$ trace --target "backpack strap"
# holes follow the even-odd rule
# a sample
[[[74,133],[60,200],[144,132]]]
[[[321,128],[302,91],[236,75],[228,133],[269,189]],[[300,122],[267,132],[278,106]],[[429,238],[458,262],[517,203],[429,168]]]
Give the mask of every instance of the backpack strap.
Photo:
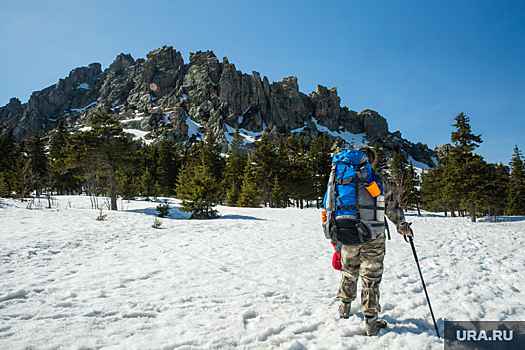
[[[356,220],[360,220],[359,199],[359,183],[361,182],[360,179],[360,172],[361,166],[359,165],[355,165],[356,176],[355,181],[355,203],[356,209],[355,207],[356,215]],[[361,235],[360,238],[361,240]]]

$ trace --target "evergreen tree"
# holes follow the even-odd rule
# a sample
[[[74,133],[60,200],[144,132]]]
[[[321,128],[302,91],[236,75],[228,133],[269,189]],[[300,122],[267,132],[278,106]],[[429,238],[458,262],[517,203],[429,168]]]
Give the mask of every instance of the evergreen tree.
[[[484,175],[486,168],[486,164],[482,157],[473,153],[473,150],[478,147],[481,142],[481,135],[475,135],[471,132],[470,119],[461,112],[455,119],[457,123],[453,125],[457,130],[451,133],[451,141],[455,144],[451,149],[449,157],[450,158],[448,172],[450,178],[448,180],[451,187],[451,191],[454,196],[461,199],[461,205],[469,208],[472,222],[475,222],[477,213],[476,206],[482,205],[483,201],[483,191]]]
[[[19,156],[16,162],[16,167],[18,170],[15,174],[15,187],[17,196],[23,200],[33,191],[38,180],[38,174],[34,171],[29,158],[22,153],[23,147],[23,142],[21,142]]]
[[[149,145],[144,145],[139,149],[138,154],[139,162],[141,165],[140,173],[138,174],[141,178],[146,170],[146,168],[149,172],[149,175],[153,184],[158,180],[158,172],[160,165],[159,145],[155,144],[151,144]]]
[[[483,198],[482,209],[490,216],[494,216],[496,217],[504,214],[507,204],[509,196],[509,168],[500,164],[486,164],[484,175],[484,182],[482,190]]]
[[[388,166],[387,160],[382,150],[379,146],[377,140],[374,144],[374,145],[373,149],[376,155],[376,160],[374,165],[373,170],[381,175],[386,178]]]
[[[210,219],[218,217],[218,212],[212,208],[218,203],[221,193],[221,189],[219,184],[205,166],[202,160],[200,164],[188,165],[184,165],[179,172],[178,183],[176,189],[176,194],[177,198],[182,199],[180,210],[186,212],[191,212],[190,219]]]
[[[394,155],[390,169],[390,176],[392,184],[392,188],[397,197],[397,198],[400,203],[404,203],[404,197],[407,190],[405,184],[407,177],[406,161],[404,157],[397,151]]]
[[[16,140],[11,130],[9,130],[4,136],[0,136],[0,172],[2,179],[2,194],[0,196],[11,197],[17,185],[16,173],[18,169],[16,168],[18,159],[21,155],[17,146]],[[0,128],[0,135],[6,128],[3,124]]]
[[[332,145],[326,137],[324,133],[320,136],[312,141],[308,155],[308,161],[311,165],[313,173],[313,189],[314,197],[317,202],[317,208],[320,208],[327,189],[327,186],[331,170],[332,159],[331,150]]]
[[[74,169],[68,163],[69,152],[68,148],[70,145],[70,137],[65,128],[65,121],[61,119],[57,127],[57,132],[52,137],[50,141],[49,154],[49,166],[50,186],[59,194],[71,193],[81,188],[77,174],[75,174]]]
[[[148,201],[150,196],[154,196],[154,188],[155,182],[151,173],[147,167],[146,169],[141,177],[140,187],[141,189],[141,196],[146,198]]]
[[[181,164],[181,158],[173,141],[163,140],[158,144],[158,156],[157,169],[158,181],[161,193],[166,196],[174,194],[174,190],[176,183],[178,174]]]
[[[305,141],[303,137],[297,138],[293,133],[285,142],[286,158],[285,169],[286,177],[284,178],[283,185],[285,187],[285,191],[292,200],[295,201],[296,205],[302,209],[304,200],[312,199],[315,190],[313,182],[313,174],[312,163],[308,161],[306,145]]]
[[[27,144],[27,152],[30,162],[31,169],[33,173],[37,176],[38,180],[35,185],[36,187],[37,195],[41,195],[41,190],[46,184],[48,169],[47,165],[48,161],[47,156],[45,152],[45,145],[43,141],[42,133],[38,132],[35,132]]]
[[[521,216],[525,215],[525,169],[523,156],[517,145],[514,147],[514,153],[510,163],[510,179],[508,189],[509,191],[508,215],[517,215]]]
[[[202,155],[204,164],[210,173],[217,182],[219,187],[223,192],[222,186],[222,182],[223,178],[224,170],[226,163],[224,158],[221,154],[220,148],[219,144],[215,140],[211,131],[210,130],[206,136],[205,142],[202,145]]]
[[[421,205],[423,209],[436,212],[443,211],[447,217],[447,208],[445,204],[443,186],[443,179],[444,167],[440,161],[438,165],[432,169],[423,170],[421,177],[421,190],[420,188]]]
[[[275,176],[275,178],[272,190],[272,197],[273,207],[278,208],[284,208],[288,206],[288,197],[280,185],[278,176]]]
[[[418,211],[418,215],[421,215],[420,210],[420,190],[419,188],[420,184],[420,180],[418,175],[411,161],[410,162],[407,168],[407,172],[406,179],[404,184],[405,190],[404,201],[402,204],[405,208],[410,209],[416,207],[417,211]]]
[[[245,168],[245,172],[243,178],[243,183],[240,195],[238,200],[237,205],[241,207],[260,207],[261,202],[261,198],[258,185],[256,182],[256,172],[250,161]]]
[[[272,199],[272,188],[276,173],[276,157],[275,144],[269,140],[268,136],[265,132],[262,136],[261,141],[259,141],[258,146],[253,152],[250,158],[254,170],[255,182],[259,187],[261,197],[264,204],[270,203],[270,206],[273,206]]]
[[[141,184],[139,178],[135,173],[132,166],[120,167],[116,174],[117,182],[117,190],[124,200],[133,200],[139,195],[140,191]]]
[[[70,157],[68,161],[78,167],[83,167],[82,173],[86,176],[86,180],[92,182],[98,187],[108,179],[110,186],[111,210],[117,210],[117,190],[115,173],[119,166],[124,163],[129,156],[130,144],[123,131],[121,124],[116,117],[99,108],[91,117],[91,130],[85,131],[74,135],[71,139],[71,148]]]
[[[244,145],[244,141],[237,127],[233,136],[233,139],[230,144],[230,148],[227,155],[223,178],[224,184],[224,188],[226,188],[227,201],[227,205],[232,206],[236,206],[241,191],[243,180],[244,170],[246,166],[248,158],[248,152]]]
[[[0,172],[0,198],[4,198],[9,197],[10,193],[9,192],[7,181],[7,180],[5,177],[4,172]]]

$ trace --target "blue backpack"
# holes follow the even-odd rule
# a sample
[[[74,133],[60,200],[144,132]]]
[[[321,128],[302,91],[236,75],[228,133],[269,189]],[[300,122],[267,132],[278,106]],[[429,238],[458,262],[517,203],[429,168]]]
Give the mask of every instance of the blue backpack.
[[[323,228],[326,238],[345,245],[359,245],[373,241],[384,233],[386,222],[384,216],[385,209],[383,188],[381,179],[372,169],[366,153],[358,150],[346,150],[334,156],[332,160],[332,167],[327,190],[323,201],[327,220],[323,224]]]

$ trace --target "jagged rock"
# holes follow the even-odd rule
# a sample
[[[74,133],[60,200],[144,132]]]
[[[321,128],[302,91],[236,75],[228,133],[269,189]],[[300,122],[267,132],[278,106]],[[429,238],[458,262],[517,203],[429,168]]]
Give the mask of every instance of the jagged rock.
[[[13,134],[18,138],[28,137],[33,133],[37,131],[44,131],[53,129],[58,123],[59,119],[69,116],[71,112],[85,107],[97,100],[100,92],[100,77],[102,73],[100,63],[94,63],[86,67],[77,68],[71,71],[68,77],[64,79],[60,79],[58,83],[43,90],[34,92],[27,103],[21,105],[17,101],[12,99],[7,106],[0,108],[0,124],[4,124],[9,128],[13,130]]]
[[[266,132],[271,140],[278,141],[281,135],[288,136],[293,132],[302,135],[308,142],[321,135],[318,126],[326,127],[331,131],[334,148],[345,148],[345,141],[336,133],[345,131],[355,134],[364,134],[370,145],[377,141],[387,155],[399,150],[407,157],[431,165],[437,153],[428,149],[425,144],[414,144],[402,138],[400,133],[389,133],[386,119],[374,111],[368,109],[358,113],[340,105],[341,101],[335,87],[329,89],[320,85],[309,95],[300,92],[297,77],[289,77],[273,83],[255,71],[250,74],[241,73],[225,56],[221,63],[212,51],[191,53],[189,63],[185,64],[181,54],[171,47],[165,46],[147,53],[147,59],[135,59],[129,54],[120,54],[110,66],[102,72],[100,64],[96,63],[72,70],[67,78],[61,80],[55,85],[33,93],[28,103],[22,104],[16,99],[11,99],[8,105],[0,108],[0,124],[6,124],[18,138],[26,137],[36,130],[50,131],[61,118],[66,118],[70,126],[77,129],[88,123],[91,112],[98,107],[119,115],[120,120],[128,120],[125,127],[136,127],[149,132],[148,137],[169,139],[175,142],[185,142],[193,135],[188,135],[187,117],[201,126],[200,133],[211,133],[226,153],[228,145],[225,135],[229,127],[234,128],[238,127],[256,133]],[[137,113],[143,113],[142,121],[136,118]]]
[[[441,146],[436,147],[433,149],[439,159],[446,158],[449,154],[451,150],[452,146],[452,145],[448,143]]]
[[[173,131],[168,138],[175,142],[183,142],[187,140],[189,135],[188,134],[188,130],[189,128],[186,122],[187,116],[185,111],[182,107],[178,106],[169,114],[168,118],[173,127]]]
[[[389,133],[388,129],[388,125],[385,118],[384,118],[374,111],[368,109],[358,113],[359,122],[363,125],[364,131],[368,140],[373,144],[376,140],[383,140],[387,137]]]

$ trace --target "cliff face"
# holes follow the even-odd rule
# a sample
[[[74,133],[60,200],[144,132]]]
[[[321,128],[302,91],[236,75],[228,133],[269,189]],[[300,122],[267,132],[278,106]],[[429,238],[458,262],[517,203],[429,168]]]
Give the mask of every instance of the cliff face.
[[[70,128],[74,129],[87,124],[91,111],[99,106],[118,115],[126,128],[134,128],[147,132],[150,139],[166,138],[185,143],[195,132],[191,126],[197,124],[199,134],[211,132],[226,150],[228,132],[237,127],[247,132],[258,133],[266,132],[274,140],[291,132],[298,133],[309,139],[317,137],[322,132],[332,135],[335,145],[345,147],[344,135],[349,133],[359,135],[372,145],[377,141],[388,154],[395,150],[399,150],[419,161],[430,165],[435,152],[420,143],[415,145],[401,138],[399,133],[389,133],[387,121],[375,111],[367,110],[358,113],[340,105],[337,89],[320,86],[309,95],[300,92],[296,77],[286,78],[279,82],[269,82],[267,77],[261,78],[259,73],[246,74],[239,71],[224,57],[221,63],[212,51],[191,53],[189,63],[185,64],[180,52],[170,47],[162,47],[149,53],[146,60],[140,59],[135,60],[129,55],[122,54],[103,72],[99,63],[72,70],[67,78],[61,80],[55,85],[34,93],[25,105],[15,98],[7,105],[0,108],[0,125],[5,124],[19,138],[27,137],[35,131],[52,132],[60,119],[66,119]]]

